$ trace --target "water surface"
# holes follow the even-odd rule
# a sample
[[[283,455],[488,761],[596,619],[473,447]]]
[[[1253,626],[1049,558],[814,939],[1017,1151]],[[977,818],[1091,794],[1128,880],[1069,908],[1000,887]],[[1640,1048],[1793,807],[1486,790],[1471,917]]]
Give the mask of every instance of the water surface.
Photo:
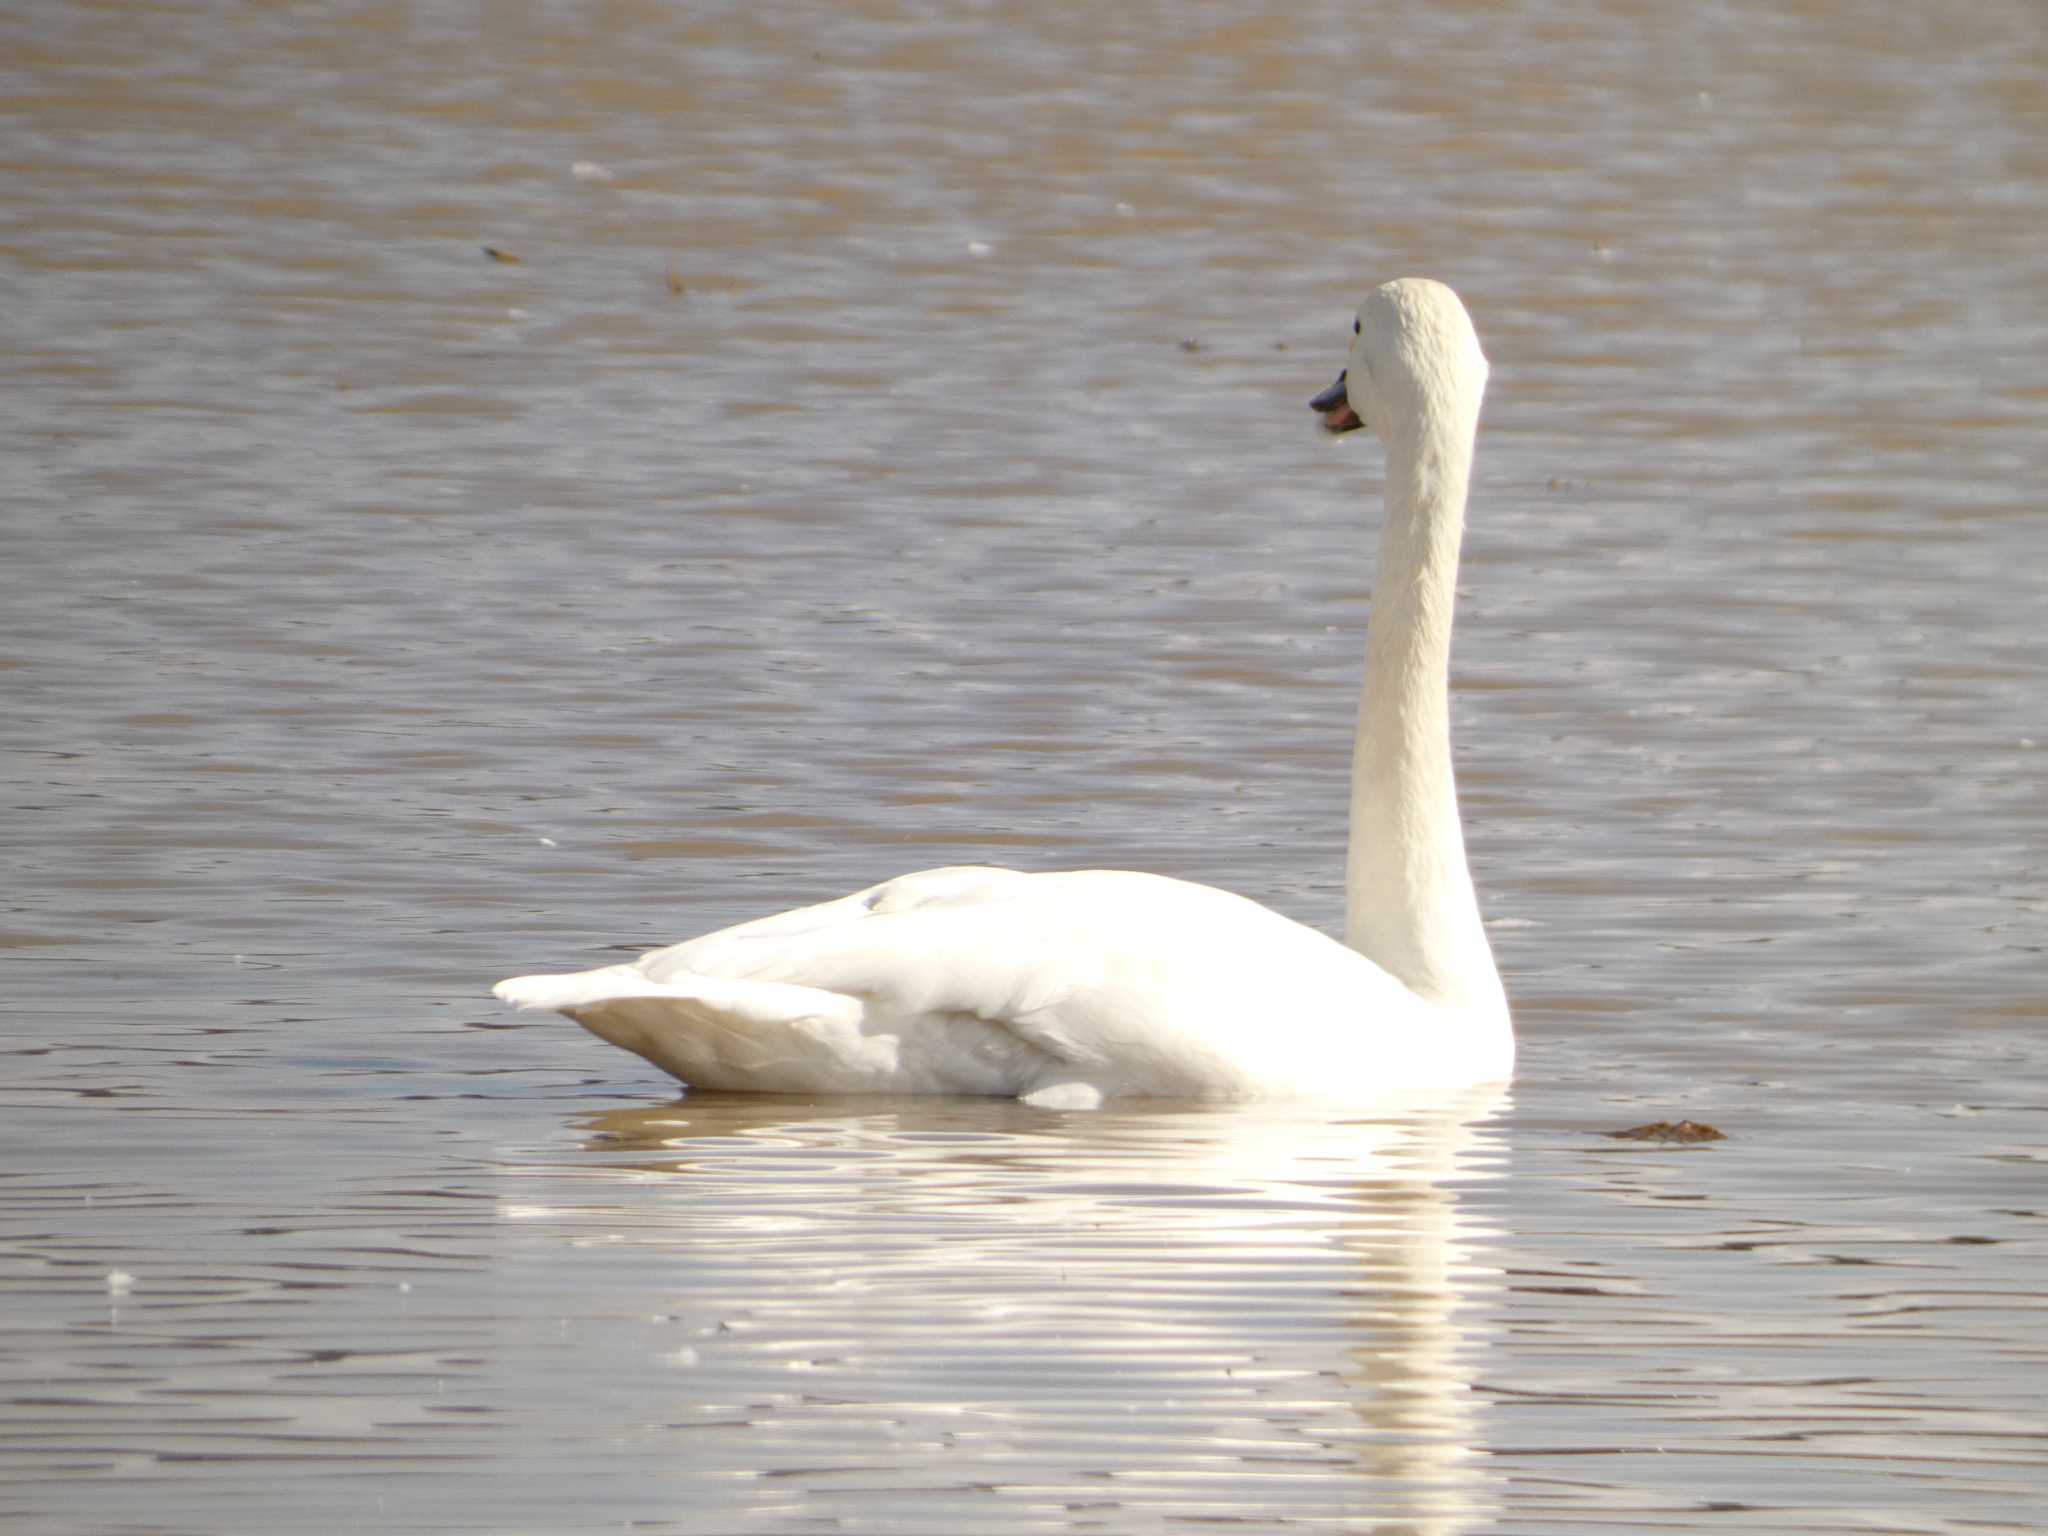
[[[0,18],[1,488],[6,1006],[0,1036],[0,1516],[20,1531],[1157,1531],[2032,1531],[2048,1480],[2044,1295],[2044,571],[2048,31],[2020,0],[1925,17],[1876,6],[1414,6],[686,8],[608,5],[42,6]],[[1129,865],[1226,885],[1324,927],[1339,919],[1345,771],[1379,481],[1373,444],[1321,441],[1303,404],[1338,367],[1363,286],[1408,271],[1457,285],[1494,361],[1461,595],[1454,709],[1469,843],[1523,1041],[1511,1094],[1329,1114],[1151,1104],[1074,1117],[977,1102],[677,1100],[674,1085],[560,1021],[511,1018],[482,995],[499,975],[581,965],[925,864]],[[1689,1115],[1729,1134],[1696,1148],[1610,1140],[1600,1132]]]

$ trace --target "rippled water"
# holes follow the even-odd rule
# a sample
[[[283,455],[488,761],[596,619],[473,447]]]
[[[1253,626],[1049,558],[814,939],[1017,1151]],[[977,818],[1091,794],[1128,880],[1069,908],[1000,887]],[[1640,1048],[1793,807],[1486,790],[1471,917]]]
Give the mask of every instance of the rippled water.
[[[2044,909],[2048,422],[2048,34],[2036,5],[1539,5],[692,8],[608,5],[34,6],[0,16],[0,448],[6,1004],[0,1032],[0,1516],[11,1531],[753,1531],[2034,1531],[2048,1486]],[[1224,884],[1325,926],[1338,918],[1344,784],[1378,469],[1371,444],[1320,442],[1303,404],[1338,365],[1361,288],[1407,271],[1458,285],[1494,360],[1459,618],[1457,733],[1470,843],[1523,1042],[1512,1094],[1349,1115],[1154,1105],[1065,1117],[998,1103],[676,1099],[673,1085],[560,1021],[513,1019],[482,996],[498,975],[587,963],[927,863],[1127,864]],[[1728,1133],[1700,1146],[1608,1140],[1600,1132],[1689,1116]]]

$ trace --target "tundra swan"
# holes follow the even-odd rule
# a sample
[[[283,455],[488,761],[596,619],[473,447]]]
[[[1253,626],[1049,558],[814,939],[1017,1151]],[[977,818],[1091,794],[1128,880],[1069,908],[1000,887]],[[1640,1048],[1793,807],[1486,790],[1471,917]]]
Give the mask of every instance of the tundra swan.
[[[740,924],[596,970],[504,980],[495,995],[522,1008],[557,1010],[696,1088],[790,1093],[937,1092],[1017,1096],[1042,1105],[1086,1106],[1113,1095],[1364,1099],[1407,1089],[1469,1086],[1508,1078],[1515,1050],[1508,1009],[1469,875],[1455,791],[1449,733],[1448,655],[1467,490],[1487,365],[1465,307],[1444,284],[1405,278],[1374,289],[1359,308],[1344,372],[1310,404],[1331,434],[1371,425],[1385,447],[1385,504],[1352,771],[1345,933],[1342,942],[1225,890],[1146,873],[953,867],[908,874],[841,898]]]

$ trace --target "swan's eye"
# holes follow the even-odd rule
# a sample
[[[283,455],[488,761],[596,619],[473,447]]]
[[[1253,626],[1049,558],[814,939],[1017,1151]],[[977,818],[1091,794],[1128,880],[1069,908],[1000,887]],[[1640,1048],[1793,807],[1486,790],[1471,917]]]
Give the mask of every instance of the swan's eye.
[[[1355,318],[1353,330],[1355,337],[1361,333],[1362,324],[1360,320]]]

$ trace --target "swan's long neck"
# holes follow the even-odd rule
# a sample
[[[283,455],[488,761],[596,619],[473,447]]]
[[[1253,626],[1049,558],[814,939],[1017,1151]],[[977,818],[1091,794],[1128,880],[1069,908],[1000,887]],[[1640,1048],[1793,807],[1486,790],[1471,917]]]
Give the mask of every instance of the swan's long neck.
[[[1505,1014],[1505,1000],[1481,920],[1465,856],[1450,749],[1448,669],[1457,570],[1478,410],[1474,399],[1423,411],[1418,431],[1388,431],[1386,519],[1380,544],[1354,761],[1347,880],[1346,942],[1426,998],[1461,1010]]]

